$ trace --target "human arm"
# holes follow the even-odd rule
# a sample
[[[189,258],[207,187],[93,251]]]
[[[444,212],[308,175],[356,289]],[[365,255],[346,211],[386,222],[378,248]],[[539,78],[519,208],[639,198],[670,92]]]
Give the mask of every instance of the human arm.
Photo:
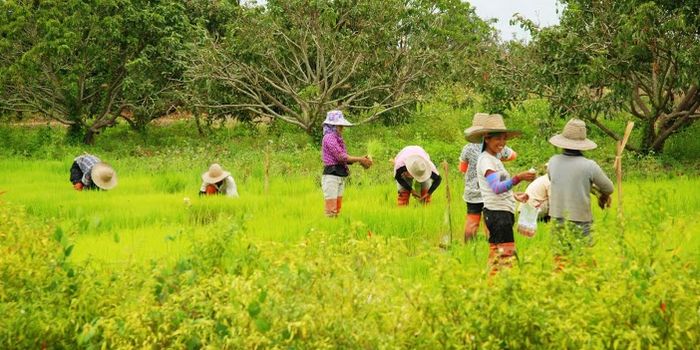
[[[236,184],[232,176],[229,175],[229,176],[225,178],[226,190],[225,192],[226,196],[231,197],[239,197]]]
[[[490,187],[492,191],[496,194],[500,194],[506,192],[516,185],[522,181],[532,181],[535,177],[535,173],[526,172],[522,172],[516,175],[509,179],[502,181],[501,180],[498,172],[488,169],[485,174],[486,180]]]
[[[434,172],[431,173],[431,178],[432,182],[431,186],[428,191],[428,195],[432,194],[439,186],[441,183],[442,178],[441,177],[440,175]]]
[[[345,155],[346,156],[345,161],[346,164],[351,164],[359,162],[364,168],[368,168],[372,166],[373,162],[372,159],[367,156],[360,156],[362,157]]]
[[[606,195],[608,196],[614,192],[614,186],[612,182],[605,174],[598,164],[592,161],[591,178],[591,183],[596,186],[602,195]]]
[[[405,172],[407,172],[407,170],[406,166],[402,166],[395,171],[395,179],[399,184],[401,187],[407,191],[410,191],[414,197],[420,197],[420,196],[417,191],[415,191],[412,187],[412,185],[401,175]]]

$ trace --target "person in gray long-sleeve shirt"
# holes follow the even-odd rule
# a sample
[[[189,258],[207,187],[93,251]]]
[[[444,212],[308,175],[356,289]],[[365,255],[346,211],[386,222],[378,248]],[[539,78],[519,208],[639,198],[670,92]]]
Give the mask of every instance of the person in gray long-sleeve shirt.
[[[614,189],[613,184],[596,162],[583,156],[582,151],[595,149],[597,145],[592,141],[586,138],[586,125],[582,120],[572,119],[565,126],[563,132],[550,138],[549,142],[558,147],[563,149],[563,153],[552,157],[549,161],[549,175],[551,182],[551,192],[549,213],[551,217],[555,219],[555,232],[562,228],[566,222],[573,224],[580,229],[583,236],[589,236],[591,224],[593,220],[590,199],[591,188],[594,184],[602,195],[598,202],[606,203]]]

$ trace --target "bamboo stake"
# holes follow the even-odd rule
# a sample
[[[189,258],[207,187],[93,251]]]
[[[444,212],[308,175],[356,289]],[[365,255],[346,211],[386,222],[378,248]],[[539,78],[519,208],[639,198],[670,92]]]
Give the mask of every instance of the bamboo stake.
[[[622,161],[621,157],[632,130],[634,126],[634,122],[630,121],[627,125],[624,135],[621,141],[618,141],[617,146],[616,155],[614,163],[614,167],[616,172],[617,181],[618,203],[618,214],[620,219],[624,218],[623,213],[623,202],[622,179]]]
[[[264,194],[267,195],[269,190],[269,178],[270,156],[270,146],[269,142],[266,146],[265,150],[264,165]]]
[[[444,249],[451,245],[453,237],[451,217],[451,195],[449,183],[449,165],[447,161],[443,159],[442,165],[444,173],[443,176],[445,184],[446,200],[447,198],[446,212],[445,214],[447,219],[449,235],[448,237],[444,236],[441,241],[441,245]]]

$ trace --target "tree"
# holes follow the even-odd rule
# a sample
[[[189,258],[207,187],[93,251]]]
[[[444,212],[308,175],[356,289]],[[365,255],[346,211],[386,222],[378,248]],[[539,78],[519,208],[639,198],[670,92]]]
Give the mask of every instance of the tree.
[[[0,3],[0,99],[4,101],[0,108],[5,110],[42,115],[69,126],[70,133],[81,138],[86,143],[92,143],[96,134],[115,123],[116,119],[123,115],[134,126],[141,126],[170,109],[175,101],[171,95],[176,89],[183,70],[177,63],[183,61],[186,39],[191,31],[184,8],[179,1],[115,0],[63,0],[59,1],[7,1]],[[128,118],[132,113],[136,118]]]
[[[508,62],[519,62],[520,68],[511,65],[503,71],[515,77],[513,86],[546,97],[559,114],[584,118],[618,141],[621,135],[609,126],[608,120],[621,111],[627,112],[642,126],[643,134],[640,144],[628,148],[644,152],[662,152],[666,140],[672,135],[686,128],[700,118],[700,33],[700,0],[680,2],[673,1],[611,0],[562,0],[566,6],[559,25],[542,29],[536,28],[531,22],[520,21],[532,31],[533,39],[517,57],[510,57]],[[523,63],[531,68],[522,69]]]
[[[280,119],[298,126],[310,133],[318,126],[328,109],[340,108],[360,115],[364,122],[376,119],[383,115],[414,103],[423,93],[453,74],[457,67],[465,63],[459,59],[468,56],[482,41],[487,40],[490,28],[476,16],[468,4],[455,0],[431,1],[322,1],[294,0],[282,1],[272,0],[263,8],[250,8],[243,11],[230,35],[220,40],[211,39],[192,61],[188,75],[197,105],[210,110],[225,110],[229,113],[243,113]]]

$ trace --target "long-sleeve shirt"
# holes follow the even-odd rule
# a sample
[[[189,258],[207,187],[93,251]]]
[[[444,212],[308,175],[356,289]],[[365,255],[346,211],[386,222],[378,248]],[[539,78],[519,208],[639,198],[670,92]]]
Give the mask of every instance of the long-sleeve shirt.
[[[403,173],[408,171],[405,166],[398,168],[395,172],[395,179],[405,190],[412,191],[412,185],[404,176],[403,178]],[[438,188],[441,183],[441,176],[435,172],[431,172],[430,180],[432,180],[431,186],[428,190],[428,194],[431,194]]]
[[[99,158],[93,155],[89,154],[85,154],[75,158],[74,161],[77,165],[80,171],[75,172],[71,172],[71,183],[82,182],[84,186],[89,187],[95,187],[91,177],[91,172],[94,165],[101,162]]]
[[[348,156],[347,150],[343,139],[337,132],[330,132],[323,136],[322,145],[322,160],[325,166],[329,166],[339,164],[345,167],[346,172],[348,168],[346,163]]]
[[[229,175],[221,181],[217,183],[212,184],[205,182],[203,182],[200,188],[200,193],[206,193],[206,189],[208,185],[213,185],[216,189],[218,194],[222,194],[231,197],[239,197],[236,184],[232,176]]]
[[[591,185],[595,184],[603,194],[611,194],[614,189],[612,181],[606,176],[598,164],[594,161],[586,158],[580,154],[561,154],[551,157],[549,161],[549,177],[551,181],[550,192],[550,209],[549,213],[551,217],[580,222],[592,222],[592,214],[590,197]]]

